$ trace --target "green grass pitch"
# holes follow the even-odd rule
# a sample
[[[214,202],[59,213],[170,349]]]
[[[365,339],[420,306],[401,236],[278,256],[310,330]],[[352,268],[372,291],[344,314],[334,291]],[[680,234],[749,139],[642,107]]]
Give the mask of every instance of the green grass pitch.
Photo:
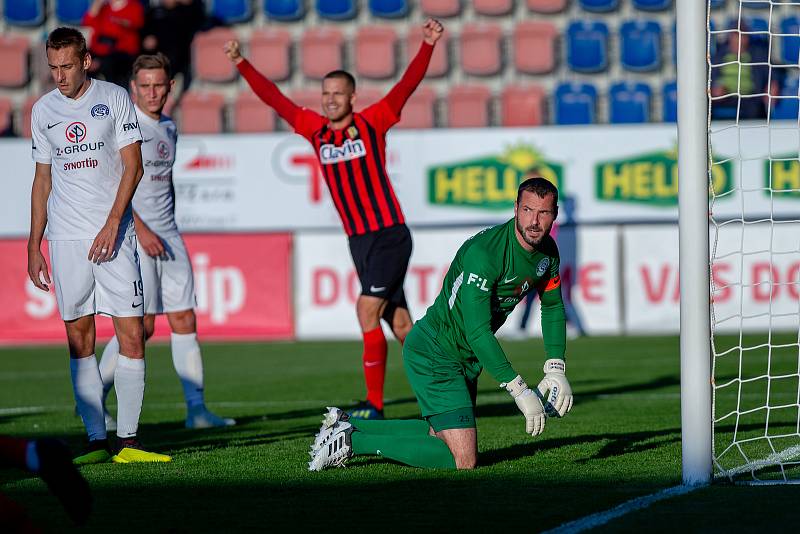
[[[549,420],[544,434],[534,439],[524,433],[524,422],[513,402],[489,377],[482,377],[478,402],[479,468],[470,472],[426,471],[375,458],[352,459],[347,468],[311,473],[306,470],[307,450],[326,405],[346,405],[363,395],[359,343],[340,342],[240,344],[205,344],[206,395],[209,407],[240,422],[236,427],[206,431],[184,430],[182,395],[166,345],[148,348],[147,386],[139,436],[151,449],[174,455],[173,463],[156,465],[96,465],[82,469],[95,494],[95,511],[85,532],[150,532],[311,531],[450,531],[499,530],[517,532],[538,532],[680,483],[679,341],[674,337],[602,337],[581,339],[568,343],[568,375],[576,396],[574,410],[563,420]],[[668,500],[606,524],[604,531],[689,531],[794,530],[800,493],[795,486],[745,487],[719,484]],[[0,349],[0,433],[31,437],[54,436],[64,438],[77,452],[83,441],[83,427],[74,413],[67,358],[63,347]],[[0,491],[24,505],[47,532],[71,531],[65,515],[41,482],[21,472],[0,469]],[[397,344],[391,344],[386,393],[388,418],[411,418],[419,414],[404,374]],[[514,365],[531,384],[540,379],[543,357],[541,341],[503,343]]]

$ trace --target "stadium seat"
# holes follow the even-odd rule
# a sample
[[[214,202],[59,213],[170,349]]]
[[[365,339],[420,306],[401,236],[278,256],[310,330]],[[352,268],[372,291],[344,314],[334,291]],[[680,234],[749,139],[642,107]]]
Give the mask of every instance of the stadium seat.
[[[633,0],[633,6],[637,9],[647,11],[660,11],[668,9],[672,7],[673,0]]]
[[[294,90],[289,93],[289,96],[292,101],[299,106],[306,108],[317,113],[321,113],[322,104],[321,103],[321,87],[315,88],[307,88]]]
[[[382,79],[391,78],[396,70],[396,34],[390,26],[361,26],[356,33],[354,45],[354,57],[355,70],[358,76],[375,79]]]
[[[202,92],[189,91],[182,97],[179,107],[180,113],[178,119],[178,124],[181,132],[185,134],[208,134],[223,133],[223,117],[224,99],[221,94]]]
[[[473,8],[477,14],[491,16],[503,16],[509,14],[514,8],[514,0],[473,0]]]
[[[43,23],[45,16],[45,5],[44,0],[6,0],[4,8],[4,17],[7,23],[11,25],[24,26],[37,26]]]
[[[444,32],[435,47],[426,73],[426,77],[438,77],[445,76],[449,71],[449,32]],[[423,32],[421,26],[415,25],[410,29],[406,39],[406,55],[407,61],[411,60],[417,52],[423,39]]]
[[[797,120],[800,112],[800,99],[798,99],[800,79],[796,75],[787,77],[780,92],[781,96],[786,96],[791,98],[772,99],[775,104],[770,115],[772,119],[781,120]]]
[[[623,23],[620,29],[620,50],[622,67],[628,70],[638,72],[657,70],[661,65],[661,40],[662,34],[660,25],[654,21],[635,20]]]
[[[385,95],[381,88],[369,86],[364,86],[363,84],[359,84],[356,93],[356,100],[355,111],[361,111],[377,102]]]
[[[233,107],[233,128],[236,133],[244,133],[270,132],[275,130],[276,123],[275,112],[258,98],[252,91],[247,90],[239,93]]]
[[[90,4],[90,0],[56,0],[55,5],[55,13],[58,20],[64,23],[74,25],[80,25],[84,15]]]
[[[420,7],[423,14],[427,16],[444,18],[457,16],[461,11],[461,0],[420,0]]]
[[[502,67],[501,44],[502,31],[499,25],[484,23],[468,23],[463,26],[461,34],[460,59],[461,66],[465,73],[473,75],[490,76],[499,73]]]
[[[501,125],[509,127],[524,126],[536,126],[544,123],[544,112],[545,94],[543,89],[538,86],[527,86],[518,85],[514,86],[506,86],[501,93]]]
[[[29,47],[29,41],[27,37],[5,34],[0,35],[0,63],[3,67],[0,71],[0,87],[23,87],[28,81],[29,63],[28,59]]]
[[[567,0],[527,0],[527,6],[529,11],[537,13],[550,14],[561,12],[567,7]]]
[[[4,97],[0,97],[0,136],[8,136],[12,134],[12,104],[10,99]]]
[[[567,60],[570,67],[574,71],[587,73],[598,72],[606,69],[608,65],[608,37],[609,33],[607,25],[602,22],[577,21],[570,24],[567,30]]]
[[[408,0],[369,0],[369,9],[373,16],[384,18],[401,18],[406,16],[410,9]]]
[[[401,119],[397,126],[398,128],[413,129],[418,129],[433,128],[435,125],[435,109],[437,97],[435,90],[425,85],[418,87],[406,103],[401,114]]]
[[[724,8],[727,0],[710,0],[710,5],[711,9],[715,9]]]
[[[517,24],[514,29],[512,38],[513,48],[513,59],[515,67],[518,72],[529,74],[541,74],[551,72],[555,69],[555,49],[558,32],[557,28],[552,23],[541,21],[525,21]]]
[[[618,9],[619,5],[619,0],[580,0],[580,5],[582,9],[592,12],[610,12]]]
[[[306,77],[317,79],[322,79],[328,72],[342,68],[342,34],[339,30],[329,27],[311,27],[302,35],[300,58],[303,72]]]
[[[797,65],[800,57],[800,19],[796,16],[786,17],[781,23],[780,28],[780,33],[791,35],[782,37],[781,54],[781,58],[784,63]]]
[[[301,19],[305,16],[305,0],[264,0],[263,6],[266,16],[272,20],[283,21],[293,21]]]
[[[291,76],[290,54],[291,40],[290,34],[285,29],[276,29],[275,26],[256,30],[252,34],[248,48],[249,54],[248,59],[257,70],[273,81],[285,80]]]
[[[207,3],[207,11],[210,16],[218,19],[227,24],[241,23],[251,19],[253,14],[250,0],[209,0]]]
[[[31,120],[32,108],[41,95],[31,95],[24,102],[20,114],[20,122],[17,126],[18,134],[23,137],[27,138],[31,138]]]
[[[663,122],[677,123],[677,82],[672,81],[665,84],[664,83],[662,95],[663,111],[663,116],[662,118]]]
[[[589,84],[569,83],[562,83],[557,88],[555,94],[555,122],[562,125],[581,124],[591,124],[596,122],[596,113],[597,91],[595,87]]]
[[[235,67],[221,51],[228,40],[237,39],[236,33],[231,29],[219,27],[205,32],[201,32],[195,35],[192,45],[194,72],[200,80],[211,82],[228,82],[235,78],[237,71]]]
[[[357,14],[357,2],[354,0],[316,0],[316,10],[320,17],[332,20],[340,21],[353,19]]]
[[[743,8],[758,9],[769,9],[771,1],[769,0],[741,0],[741,4]],[[771,0],[776,4],[784,3],[788,3],[794,0]]]
[[[489,114],[490,92],[487,87],[474,85],[453,86],[447,97],[447,106],[448,126],[452,128],[477,127],[484,127],[489,126],[490,122]]]
[[[612,85],[609,90],[609,105],[610,109],[609,118],[609,122],[617,124],[624,123],[644,123],[649,121],[650,113],[651,89],[646,83],[636,82],[620,82]]]

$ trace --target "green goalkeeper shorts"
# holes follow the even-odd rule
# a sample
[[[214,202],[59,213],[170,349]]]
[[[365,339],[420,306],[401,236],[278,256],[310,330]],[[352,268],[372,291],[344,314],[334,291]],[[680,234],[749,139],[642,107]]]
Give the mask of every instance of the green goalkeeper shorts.
[[[419,404],[423,418],[430,422],[435,431],[456,428],[475,428],[474,410],[477,391],[477,371],[466,368],[464,364],[445,355],[443,349],[436,340],[436,334],[423,318],[416,322],[404,342],[403,351],[404,366],[410,383]]]

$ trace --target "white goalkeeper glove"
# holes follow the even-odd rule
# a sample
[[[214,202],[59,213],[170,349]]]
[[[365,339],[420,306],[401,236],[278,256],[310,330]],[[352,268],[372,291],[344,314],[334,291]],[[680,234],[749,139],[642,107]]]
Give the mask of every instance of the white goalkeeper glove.
[[[544,407],[548,415],[562,417],[570,411],[573,403],[573,396],[571,387],[565,375],[565,362],[560,359],[548,359],[545,363],[543,369],[545,376],[537,387],[542,399],[545,399]]]
[[[540,399],[533,390],[530,389],[520,375],[516,375],[518,376],[510,382],[500,384],[500,387],[505,388],[509,393],[526,419],[526,432],[534,436],[539,435],[544,429],[546,419],[543,405]]]

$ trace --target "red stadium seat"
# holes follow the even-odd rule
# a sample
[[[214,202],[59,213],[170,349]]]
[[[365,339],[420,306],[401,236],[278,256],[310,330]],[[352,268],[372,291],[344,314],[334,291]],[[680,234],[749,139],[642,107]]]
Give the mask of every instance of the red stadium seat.
[[[187,134],[206,134],[221,133],[223,129],[223,116],[224,98],[221,94],[189,91],[182,98],[179,108],[180,112],[178,124],[182,133]]]
[[[355,69],[357,76],[361,76],[374,79],[382,79],[391,78],[396,70],[396,43],[397,37],[395,32],[390,26],[365,26],[358,29],[355,38]]]
[[[10,99],[4,97],[0,97],[0,135],[7,135],[10,133],[10,129],[12,125],[11,117],[12,113],[12,104]]]
[[[514,9],[514,0],[473,0],[473,7],[476,13],[483,15],[494,16],[500,16],[509,14]]]
[[[513,53],[514,65],[518,72],[530,74],[540,74],[552,72],[555,67],[555,43],[558,32],[557,28],[549,22],[531,21],[520,22],[514,29],[513,36]]]
[[[506,86],[501,95],[501,120],[502,126],[535,126],[544,123],[544,111],[545,93],[542,87],[536,86]]]
[[[448,127],[482,127],[489,126],[489,114],[490,92],[487,87],[475,85],[463,85],[452,88],[447,98],[448,110]]]
[[[527,0],[527,9],[533,12],[548,14],[557,13],[563,11],[567,6],[568,0]]]
[[[502,67],[501,48],[502,30],[497,24],[472,23],[463,25],[461,36],[461,54],[460,58],[462,69],[468,74],[483,76],[491,76],[499,73]]]
[[[419,86],[406,103],[401,114],[401,120],[397,125],[398,128],[416,129],[431,128],[435,127],[435,107],[437,96],[433,88],[425,86]]]
[[[29,96],[24,103],[21,112],[21,122],[18,128],[19,133],[22,137],[31,138],[31,121],[32,107],[41,96]]]
[[[194,71],[200,80],[212,82],[228,82],[234,79],[236,75],[236,69],[223,52],[224,43],[229,40],[238,39],[236,34],[232,29],[218,27],[208,31],[197,34],[192,42]]]
[[[249,60],[256,69],[269,79],[275,81],[285,80],[290,77],[291,73],[290,55],[291,37],[287,31],[282,29],[259,29],[254,31],[251,37],[249,47]]]
[[[420,5],[422,13],[428,16],[435,17],[440,17],[444,18],[457,16],[461,11],[461,0],[420,0]]]
[[[0,86],[5,87],[20,87],[25,85],[28,80],[28,63],[29,41],[26,37],[5,34],[0,37],[0,63],[3,67],[0,71]]]
[[[445,32],[435,46],[428,69],[426,73],[426,77],[438,77],[445,76],[449,70],[449,57],[448,50],[449,34]],[[409,31],[406,40],[406,61],[410,62],[419,49],[421,43],[423,39],[422,27],[416,26]]]
[[[250,91],[246,91],[239,94],[234,104],[233,111],[234,131],[238,133],[270,132],[275,130],[276,123],[275,112],[258,98],[255,94]]]
[[[328,72],[342,68],[342,34],[339,30],[329,27],[315,27],[307,30],[302,37],[301,48],[301,63],[303,72],[306,77],[317,79],[322,79]]]
[[[356,90],[356,101],[355,110],[360,111],[379,101],[384,95],[384,91],[377,87],[370,87],[359,84]]]

